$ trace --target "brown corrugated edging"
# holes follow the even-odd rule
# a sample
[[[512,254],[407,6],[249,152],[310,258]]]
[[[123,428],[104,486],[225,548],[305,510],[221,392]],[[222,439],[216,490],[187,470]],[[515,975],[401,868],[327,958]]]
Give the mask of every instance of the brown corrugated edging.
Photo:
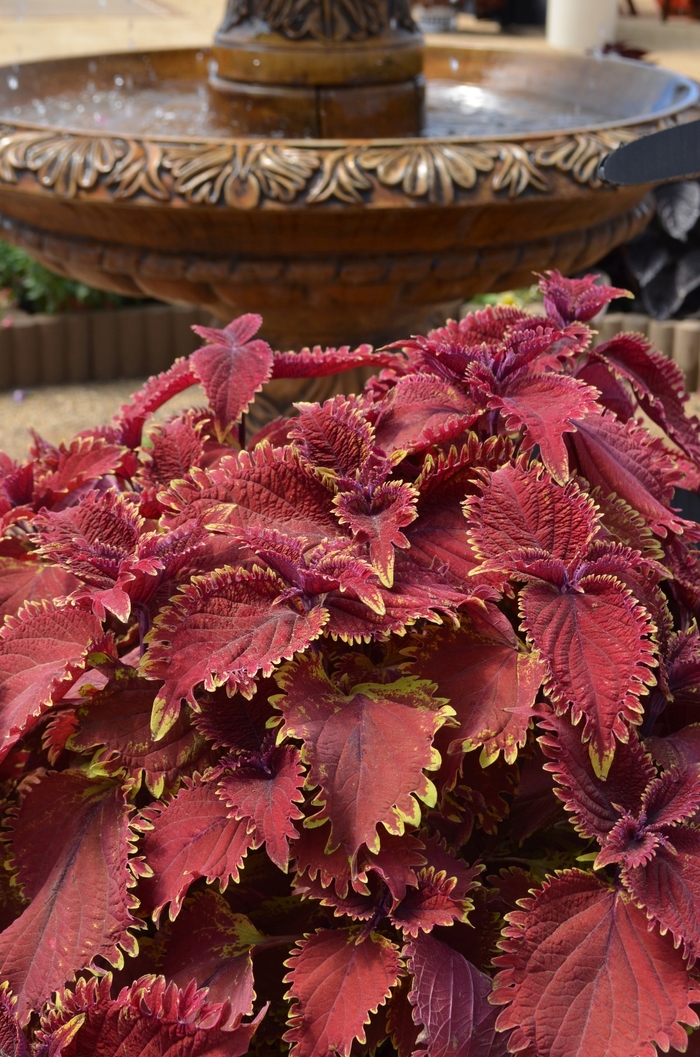
[[[192,324],[217,325],[208,310],[194,307],[150,304],[134,307],[57,315],[30,315],[14,318],[10,326],[0,326],[0,390],[33,388],[38,386],[87,381],[106,381],[155,374],[168,368],[177,357],[189,355],[202,343],[191,330]]]

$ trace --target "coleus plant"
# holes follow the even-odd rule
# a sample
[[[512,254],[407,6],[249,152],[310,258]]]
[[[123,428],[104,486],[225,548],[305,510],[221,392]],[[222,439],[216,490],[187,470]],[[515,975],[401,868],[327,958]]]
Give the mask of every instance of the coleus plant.
[[[544,317],[498,306],[374,353],[369,347],[275,353],[255,336],[261,319],[244,315],[222,331],[199,329],[204,347],[147,384],[112,420],[56,448],[36,436],[27,462],[0,461],[0,776],[7,863],[0,880],[0,1051],[7,1057],[228,1057],[291,1051],[292,1057],[505,1057],[643,1057],[696,1045],[700,996],[700,667],[698,529],[673,510],[673,488],[700,485],[700,422],[685,415],[682,375],[639,335],[623,334],[593,349],[590,320],[621,291],[550,273],[542,279]],[[298,407],[298,415],[246,436],[245,409],[267,379],[332,374],[362,364],[378,369],[361,394]],[[149,416],[171,397],[198,382],[210,403],[147,429]]]

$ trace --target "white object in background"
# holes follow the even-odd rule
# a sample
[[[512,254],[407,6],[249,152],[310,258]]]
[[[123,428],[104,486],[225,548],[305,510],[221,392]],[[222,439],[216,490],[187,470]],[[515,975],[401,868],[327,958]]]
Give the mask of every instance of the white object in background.
[[[617,0],[547,0],[547,43],[554,48],[584,51],[603,47],[607,43],[614,42],[616,34],[617,14],[618,4]]]

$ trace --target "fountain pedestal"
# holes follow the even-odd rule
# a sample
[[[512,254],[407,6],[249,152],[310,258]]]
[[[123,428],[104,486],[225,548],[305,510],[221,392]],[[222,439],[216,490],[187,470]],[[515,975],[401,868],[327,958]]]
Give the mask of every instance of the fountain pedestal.
[[[456,312],[459,302],[481,292],[530,285],[533,272],[555,267],[570,274],[587,268],[644,227],[651,214],[646,189],[602,186],[597,175],[599,161],[617,146],[669,123],[697,117],[698,88],[681,76],[642,63],[462,46],[423,46],[397,0],[237,0],[230,6],[213,51],[193,49],[60,60],[0,70],[0,222],[4,236],[63,274],[113,292],[205,306],[225,319],[250,310],[264,316],[263,334],[275,347],[385,341],[422,331]],[[421,78],[425,79],[425,119],[419,131],[414,130]],[[289,99],[306,100],[295,112]],[[412,129],[399,135],[402,120]]]

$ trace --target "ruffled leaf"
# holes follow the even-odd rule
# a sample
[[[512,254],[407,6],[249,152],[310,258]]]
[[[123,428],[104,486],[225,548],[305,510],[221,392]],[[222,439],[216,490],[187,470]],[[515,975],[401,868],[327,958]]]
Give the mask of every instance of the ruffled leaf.
[[[13,745],[36,724],[40,716],[54,703],[63,697],[77,676],[85,667],[90,649],[102,640],[102,627],[95,617],[78,609],[44,601],[40,603],[28,603],[17,617],[8,617],[0,632],[0,760],[4,757]]]
[[[231,695],[238,690],[251,696],[257,674],[267,676],[282,659],[290,659],[298,651],[305,649],[321,632],[328,618],[326,610],[318,605],[306,613],[292,601],[275,603],[286,586],[275,574],[259,572],[248,574],[242,570],[224,569],[206,576],[194,578],[159,616],[148,638],[150,644],[143,667],[146,678],[164,681],[154,703],[152,729],[156,737],[162,737],[177,719],[183,700],[196,708],[195,688],[201,684],[210,692],[223,685]]]
[[[304,769],[301,765],[299,750],[291,746],[282,746],[261,754],[249,754],[223,763],[227,770],[217,787],[217,792],[228,808],[230,817],[240,820],[248,820],[254,834],[254,847],[260,847],[264,842],[269,859],[286,872],[289,858],[289,840],[293,840],[299,835],[292,821],[304,817],[297,805],[303,802]]]
[[[417,491],[405,482],[391,481],[383,483],[373,490],[370,497],[359,490],[348,490],[338,495],[334,501],[338,518],[341,524],[348,524],[357,543],[368,543],[370,560],[381,580],[388,587],[392,587],[394,576],[394,548],[407,549],[411,544],[401,529],[411,524],[417,517],[416,505]]]
[[[376,443],[388,454],[398,451],[421,452],[435,443],[447,441],[468,429],[480,416],[482,411],[464,389],[437,378],[426,375],[411,375],[400,379],[383,402],[376,424]]]
[[[285,719],[279,737],[301,738],[305,744],[301,756],[309,764],[308,788],[320,787],[316,802],[320,809],[312,819],[315,826],[330,819],[329,852],[341,844],[353,860],[364,842],[372,852],[380,850],[379,823],[390,833],[401,834],[407,821],[417,825],[420,815],[418,799],[434,804],[436,790],[424,772],[440,765],[431,740],[452,711],[439,699],[433,699],[431,683],[408,676],[388,684],[366,682],[343,690],[329,681],[320,658],[308,657],[282,671],[277,678],[286,694],[275,700]]]
[[[597,410],[594,389],[582,382],[570,377],[546,373],[537,375],[524,373],[507,382],[500,394],[490,398],[489,407],[498,408],[503,413],[508,431],[513,432],[524,428],[525,434],[521,447],[523,451],[530,452],[537,444],[543,462],[556,481],[563,483],[569,478],[569,465],[564,434],[576,431],[576,421]]]
[[[127,863],[133,837],[129,827],[130,812],[119,789],[110,784],[94,782],[78,771],[45,776],[27,795],[12,826],[11,848],[18,880],[31,904],[0,936],[0,976],[9,983],[18,1000],[17,1011],[22,1023],[49,998],[50,993],[101,958],[116,965],[122,964],[122,950],[135,955],[138,945],[129,930],[141,925],[131,912],[136,902],[128,892],[135,882]]]
[[[273,363],[273,352],[267,343],[253,337],[263,323],[260,316],[249,314],[237,318],[222,331],[195,326],[194,331],[208,343],[191,355],[190,361],[204,389],[215,415],[216,424],[221,437],[225,436],[247,410],[254,396],[271,376]]]
[[[592,319],[611,301],[617,298],[632,296],[627,290],[595,283],[599,276],[591,274],[579,279],[565,278],[559,271],[551,270],[541,276],[539,286],[543,295],[546,312],[562,325],[576,321],[587,322]]]
[[[441,696],[447,698],[456,715],[458,729],[450,729],[450,752],[470,751],[483,746],[482,757],[483,763],[492,762],[502,751],[508,762],[515,762],[519,748],[524,745],[533,719],[532,708],[544,675],[544,667],[538,656],[520,648],[513,633],[504,634],[493,628],[490,635],[480,634],[464,619],[462,629],[441,629],[418,641],[417,674],[436,683]]]
[[[249,820],[239,821],[229,818],[227,809],[216,794],[216,787],[213,781],[186,782],[173,800],[146,808],[134,826],[144,832],[142,852],[153,876],[142,883],[145,892],[144,899],[157,922],[166,904],[170,903],[169,914],[171,921],[177,917],[188,889],[195,880],[203,876],[209,885],[217,881],[223,891],[231,877],[237,883],[243,862],[254,841]]]
[[[171,927],[162,968],[165,976],[183,990],[193,979],[199,987],[208,987],[207,1001],[211,1003],[229,1003],[229,1020],[222,1026],[227,1027],[252,1014],[255,996],[251,950],[264,938],[245,915],[233,913],[225,899],[215,891],[207,889],[187,900],[175,923]]]
[[[79,582],[76,577],[55,565],[48,565],[30,560],[21,561],[11,558],[0,558],[0,625],[6,616],[16,615],[25,603],[51,601],[66,597],[79,587]]]
[[[37,1057],[75,1057],[89,1053],[91,1057],[144,1057],[241,1057],[247,1052],[262,1015],[251,1022],[226,1026],[230,1018],[230,1003],[209,1003],[206,988],[198,991],[193,984],[181,990],[161,976],[144,976],[120,992],[116,1000],[110,997],[111,976],[107,975],[102,980],[78,981],[74,992],[61,992],[42,1018]]]
[[[275,352],[272,375],[272,379],[289,378],[312,378],[326,377],[360,367],[402,367],[405,362],[402,356],[384,350],[375,352],[370,345],[364,344],[351,351],[348,345],[337,348],[307,347],[299,351]]]
[[[501,945],[505,953],[496,960],[502,971],[497,976],[492,1001],[510,1006],[498,1018],[498,1030],[513,1028],[510,1050],[540,1057],[656,1057],[655,1043],[665,1050],[670,1046],[684,1050],[688,1041],[682,1023],[696,1028],[699,1019],[689,1004],[699,1000],[700,994],[693,988],[679,951],[675,951],[671,938],[648,930],[647,916],[623,895],[581,871],[569,871],[552,879],[533,897],[523,901],[524,909],[508,915],[509,925]]]
[[[588,743],[592,763],[597,775],[607,775],[614,756],[616,740],[624,743],[629,736],[628,724],[639,724],[643,708],[639,700],[646,686],[653,684],[654,651],[650,637],[653,629],[647,614],[614,577],[590,576],[581,579],[578,592],[561,593],[549,584],[530,584],[523,590],[520,601],[522,625],[548,667],[548,690],[558,709],[563,710],[570,706],[574,724],[584,717],[582,736]]]
[[[362,940],[356,930],[320,930],[298,944],[287,964],[291,971],[284,979],[290,986],[287,996],[293,1003],[290,1013],[289,1029],[283,1038],[292,1045],[291,1054],[295,1057],[327,1057],[330,1052],[340,1057],[349,1057],[354,1040],[365,1041],[365,1027],[374,1011],[385,1002],[399,975],[400,962],[397,948],[385,938],[375,933]]]

